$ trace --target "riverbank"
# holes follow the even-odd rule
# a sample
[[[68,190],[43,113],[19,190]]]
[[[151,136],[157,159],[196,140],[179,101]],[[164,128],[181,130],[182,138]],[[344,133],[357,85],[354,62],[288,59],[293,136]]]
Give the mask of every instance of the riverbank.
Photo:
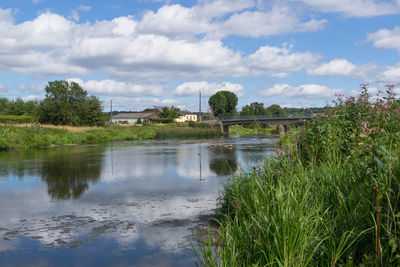
[[[127,126],[111,125],[104,127],[76,127],[54,126],[49,127],[34,124],[30,125],[0,125],[0,150],[28,149],[33,148],[56,146],[78,144],[95,144],[104,143],[112,141],[135,140],[166,139],[208,138],[221,136],[222,134],[216,130],[211,128],[194,128],[183,125],[163,125]]]
[[[241,125],[233,125],[229,127],[229,134],[232,135],[244,135],[263,134],[279,134],[279,130],[268,127],[262,127],[262,125],[257,125],[255,124],[247,127],[245,127]]]
[[[400,135],[400,106],[389,90],[387,96],[372,100],[364,87],[360,97],[344,99],[340,96],[335,106],[305,125],[295,138],[288,138],[281,143],[286,144],[285,149],[278,150],[275,157],[267,158],[263,164],[244,173],[230,178],[221,190],[218,219],[217,236],[200,244],[196,252],[202,264],[206,266],[264,266],[268,265],[287,266],[361,266],[400,266],[400,253],[398,249],[400,245]]]

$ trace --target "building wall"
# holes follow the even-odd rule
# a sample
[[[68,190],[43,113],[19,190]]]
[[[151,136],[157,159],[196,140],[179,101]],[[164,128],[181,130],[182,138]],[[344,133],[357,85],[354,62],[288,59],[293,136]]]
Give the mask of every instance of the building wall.
[[[115,124],[136,124],[137,120],[138,119],[129,119],[120,118],[116,119],[112,119],[111,122]]]
[[[179,122],[180,124],[180,122],[191,121],[197,121],[197,115],[195,114],[186,114],[188,115],[181,116],[175,119],[175,122]]]

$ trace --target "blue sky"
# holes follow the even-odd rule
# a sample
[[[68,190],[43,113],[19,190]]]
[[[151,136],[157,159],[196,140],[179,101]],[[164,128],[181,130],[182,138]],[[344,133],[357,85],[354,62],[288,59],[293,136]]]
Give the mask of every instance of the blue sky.
[[[87,91],[103,100],[105,111],[109,110],[111,98],[115,109],[124,110],[141,110],[153,105],[171,105],[194,111],[198,108],[198,91],[203,93],[203,110],[207,110],[208,97],[219,90],[231,90],[239,96],[239,107],[255,101],[262,102],[267,106],[273,104],[291,107],[323,106],[330,103],[335,94],[356,95],[360,83],[369,82],[372,93],[388,84],[400,85],[400,0],[384,1],[380,0],[229,0],[167,1],[160,0],[116,1],[91,0],[69,1],[45,0],[0,0],[0,95],[13,99],[20,97],[26,100],[43,98],[45,85],[49,81],[65,79],[77,82]]]

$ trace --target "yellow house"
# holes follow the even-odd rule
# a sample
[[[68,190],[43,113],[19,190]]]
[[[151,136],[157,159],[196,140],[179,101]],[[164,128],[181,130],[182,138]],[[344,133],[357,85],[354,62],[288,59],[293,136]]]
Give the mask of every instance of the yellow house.
[[[174,121],[179,123],[187,121],[197,121],[197,114],[193,113],[189,111],[181,111],[180,114],[181,116],[175,119]]]

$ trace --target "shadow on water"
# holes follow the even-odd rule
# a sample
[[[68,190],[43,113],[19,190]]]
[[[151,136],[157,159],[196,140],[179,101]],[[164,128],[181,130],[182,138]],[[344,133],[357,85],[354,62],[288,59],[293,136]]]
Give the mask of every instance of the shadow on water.
[[[22,179],[27,175],[40,176],[42,180],[47,184],[47,192],[52,199],[64,199],[79,198],[89,187],[89,183],[95,183],[99,180],[102,170],[105,147],[101,146],[86,146],[84,147],[70,147],[41,150],[12,152],[0,154],[0,162],[7,162],[7,164],[2,164],[0,170],[0,176],[10,175],[14,175]]]

